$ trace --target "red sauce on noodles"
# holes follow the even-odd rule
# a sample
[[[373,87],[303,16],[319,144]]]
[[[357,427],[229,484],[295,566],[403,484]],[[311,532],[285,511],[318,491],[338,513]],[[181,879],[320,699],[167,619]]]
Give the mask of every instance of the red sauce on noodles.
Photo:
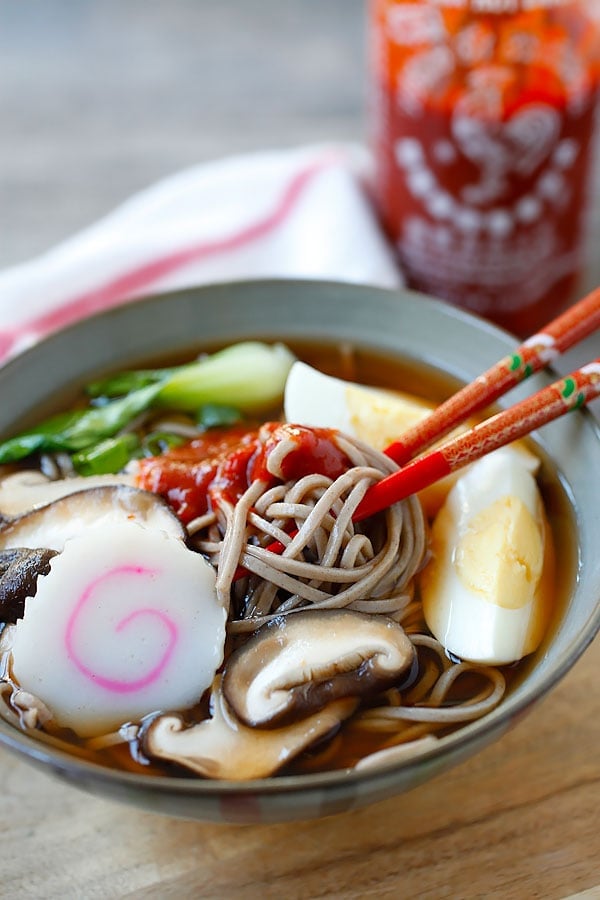
[[[282,440],[291,443],[290,449],[281,460],[281,473],[285,481],[296,480],[308,474],[321,474],[334,480],[351,466],[349,459],[335,444],[335,430],[283,424],[274,422],[249,430],[243,426],[209,431],[186,444],[171,450],[161,456],[141,460],[139,464],[138,486],[164,496],[181,520],[188,523],[224,501],[235,504],[253,481],[259,479],[273,485],[277,480],[268,469],[269,456]]]

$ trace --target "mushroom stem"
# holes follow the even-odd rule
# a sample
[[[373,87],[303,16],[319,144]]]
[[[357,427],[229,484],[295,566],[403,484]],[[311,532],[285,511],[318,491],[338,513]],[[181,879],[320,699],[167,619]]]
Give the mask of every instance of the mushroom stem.
[[[175,762],[207,778],[239,781],[267,777],[271,775],[308,747],[331,732],[356,709],[356,701],[352,699],[339,700],[295,724],[280,728],[263,730],[247,727],[236,719],[229,708],[221,690],[221,680],[217,677],[213,686],[212,703],[213,717],[187,729],[180,716],[167,714],[159,716],[151,721],[142,737],[142,748],[149,757]]]

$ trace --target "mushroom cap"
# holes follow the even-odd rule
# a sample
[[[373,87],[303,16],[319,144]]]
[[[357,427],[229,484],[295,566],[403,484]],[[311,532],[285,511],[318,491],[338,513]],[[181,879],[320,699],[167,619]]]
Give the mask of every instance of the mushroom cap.
[[[0,550],[0,621],[13,623],[23,615],[26,597],[35,596],[38,576],[44,576],[49,572],[51,559],[56,555],[55,551],[42,548],[37,549],[21,548]]]
[[[229,708],[221,689],[222,683],[218,675],[213,685],[212,702],[212,717],[186,729],[181,716],[170,714],[161,715],[150,721],[142,734],[142,748],[149,758],[157,758],[177,763],[204,777],[237,781],[268,777],[289,762],[302,751],[334,731],[356,708],[357,702],[353,699],[338,700],[299,722],[275,729],[250,728],[238,721]]]
[[[399,682],[403,675],[411,670],[416,659],[414,647],[400,625],[385,616],[364,614],[349,610],[309,610],[278,617],[259,629],[226,663],[223,680],[223,695],[241,722],[253,727],[273,727],[309,715],[342,697],[359,697],[372,694]]]
[[[93,488],[120,485],[135,486],[135,476],[129,473],[111,474],[92,476],[77,476],[51,480],[38,470],[26,469],[6,476],[0,480],[0,517],[7,519],[12,517],[19,516],[41,506],[45,506],[64,496],[77,492]]]
[[[62,496],[47,504],[5,521],[0,526],[0,549],[20,547],[33,548],[46,548],[60,552],[69,538],[76,537],[90,527],[126,521],[135,521],[148,527],[152,527],[184,540],[186,536],[186,531],[166,502],[156,494],[126,485],[103,485]]]

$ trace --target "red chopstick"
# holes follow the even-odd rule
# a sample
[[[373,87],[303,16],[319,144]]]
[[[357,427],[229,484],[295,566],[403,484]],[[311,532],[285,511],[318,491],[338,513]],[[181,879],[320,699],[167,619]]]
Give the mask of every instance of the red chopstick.
[[[412,462],[413,457],[425,450],[470,416],[480,411],[600,327],[600,287],[591,292],[494,365],[439,406],[430,415],[403,433],[402,438],[392,443],[384,452],[403,468],[370,487],[352,519],[359,521],[428,486],[461,467],[555,419],[573,408],[582,406],[600,394],[600,359],[593,362],[509,409],[485,421],[470,431]],[[265,548],[280,555],[286,547],[276,540]],[[235,580],[247,573],[239,566]]]
[[[352,521],[360,521],[425,488],[447,475],[499,448],[523,436],[570,411],[581,407],[600,395],[600,357],[512,407],[499,413],[436,449],[422,456],[370,487],[355,513]]]
[[[600,395],[600,357],[562,379],[542,389],[528,398],[486,420],[465,433],[413,461],[369,488],[353,517],[354,522],[360,521],[420,491],[446,476],[575,409],[579,409]],[[276,540],[266,547],[270,551],[280,555],[286,547]],[[234,581],[248,573],[240,566],[236,572]]]
[[[384,452],[401,466],[426,449],[471,415],[480,411],[532,374],[549,364],[552,360],[600,327],[600,288],[597,288],[510,353],[439,406],[426,418],[402,434],[401,438],[390,445]]]

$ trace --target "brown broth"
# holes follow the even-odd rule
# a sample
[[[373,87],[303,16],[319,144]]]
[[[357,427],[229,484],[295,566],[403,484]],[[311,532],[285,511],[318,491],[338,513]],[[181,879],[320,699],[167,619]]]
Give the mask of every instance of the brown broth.
[[[347,344],[333,347],[330,343],[285,341],[299,358],[328,374],[357,382],[398,390],[438,403],[456,391],[460,384],[446,374],[419,363]],[[574,511],[556,470],[549,458],[531,441],[530,446],[542,461],[538,482],[542,495],[553,538],[556,561],[555,594],[551,621],[541,646],[534,654],[518,663],[500,668],[506,678],[508,691],[514,690],[535,667],[556,632],[566,608],[576,573],[578,552]],[[364,732],[349,720],[335,734],[298,758],[282,774],[294,774],[352,767],[360,758],[395,743],[393,733]],[[188,778],[198,777],[192,773],[175,765],[151,762],[144,759],[137,742],[116,744],[102,749],[90,749],[87,742],[65,729],[53,729],[51,734],[38,733],[41,740],[71,748],[76,755],[105,766],[156,776],[168,774]],[[198,706],[182,714],[187,721],[198,721],[206,715],[206,696]],[[468,691],[465,685],[454,693],[457,702],[468,697]],[[438,735],[457,730],[459,726],[436,731]],[[161,360],[161,365],[173,364]]]

